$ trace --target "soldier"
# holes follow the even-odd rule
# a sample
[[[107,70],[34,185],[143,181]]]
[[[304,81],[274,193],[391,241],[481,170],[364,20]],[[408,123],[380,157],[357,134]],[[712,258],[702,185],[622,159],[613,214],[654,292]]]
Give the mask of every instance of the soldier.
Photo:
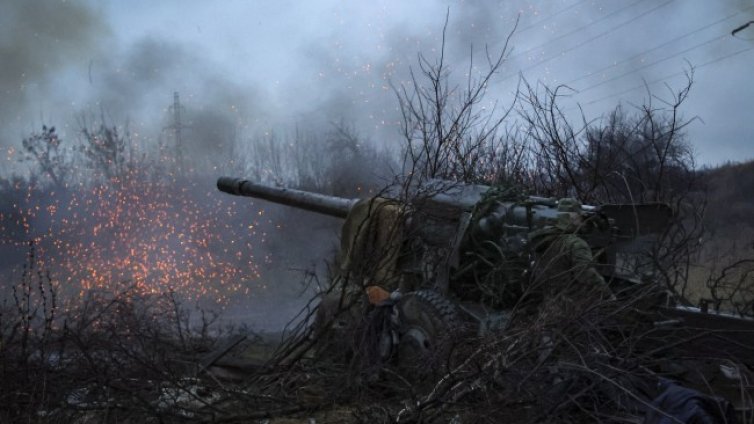
[[[558,203],[558,216],[552,224],[529,233],[529,242],[535,259],[532,267],[530,291],[537,293],[543,302],[540,306],[541,313],[556,313],[561,316],[574,317],[598,302],[614,298],[601,274],[594,268],[595,262],[591,248],[579,234],[588,231],[590,223],[584,221],[580,213],[581,207],[579,202],[571,198],[563,198]]]

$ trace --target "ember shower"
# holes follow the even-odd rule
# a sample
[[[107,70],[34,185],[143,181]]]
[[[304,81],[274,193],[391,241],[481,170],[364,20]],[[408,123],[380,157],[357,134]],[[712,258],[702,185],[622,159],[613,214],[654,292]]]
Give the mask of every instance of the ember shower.
[[[264,217],[263,210],[247,205],[239,205],[215,193],[212,186],[196,176],[169,173],[163,166],[129,166],[128,171],[120,176],[68,185],[60,188],[46,188],[17,181],[10,191],[14,197],[11,210],[4,210],[0,216],[0,246],[6,251],[28,251],[28,243],[34,243],[38,259],[38,269],[48,269],[60,292],[70,297],[84,295],[88,289],[118,290],[125,286],[134,287],[142,294],[162,293],[173,291],[190,300],[208,299],[224,305],[233,296],[252,294],[258,287],[260,265],[271,260],[262,247],[270,230],[275,228],[272,221]]]

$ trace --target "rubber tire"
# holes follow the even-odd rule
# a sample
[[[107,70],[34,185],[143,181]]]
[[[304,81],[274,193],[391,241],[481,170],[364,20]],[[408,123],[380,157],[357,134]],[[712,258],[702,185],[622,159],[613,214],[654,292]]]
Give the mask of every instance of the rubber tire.
[[[457,306],[445,297],[432,290],[421,290],[405,294],[397,303],[399,322],[399,342],[397,352],[397,365],[405,376],[412,379],[422,379],[433,374],[445,371],[449,362],[453,336],[456,332],[460,321]]]

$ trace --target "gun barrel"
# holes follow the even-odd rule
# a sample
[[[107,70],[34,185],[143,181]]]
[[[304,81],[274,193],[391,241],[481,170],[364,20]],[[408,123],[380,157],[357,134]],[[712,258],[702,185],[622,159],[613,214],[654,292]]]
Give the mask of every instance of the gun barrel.
[[[229,177],[222,177],[217,180],[217,188],[221,191],[230,194],[257,198],[306,210],[339,218],[346,218],[351,208],[358,200],[343,198],[287,188],[279,188],[253,183],[244,179]]]

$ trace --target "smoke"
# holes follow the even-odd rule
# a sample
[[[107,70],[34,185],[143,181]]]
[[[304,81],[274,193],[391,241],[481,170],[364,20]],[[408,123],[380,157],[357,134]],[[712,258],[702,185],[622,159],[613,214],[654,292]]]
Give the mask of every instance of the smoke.
[[[173,92],[180,93],[180,113],[184,136],[182,142],[185,156],[200,159],[227,159],[240,132],[256,123],[266,120],[265,104],[269,104],[268,98],[253,86],[242,86],[225,76],[223,71],[190,46],[150,37],[144,38],[125,48],[122,54],[114,56],[98,66],[93,73],[92,91],[89,96],[88,105],[98,105],[121,122],[126,119],[143,134],[160,135],[170,139],[172,133],[165,131],[175,125],[172,108]]]
[[[102,105],[111,114],[117,116],[126,116],[143,110],[147,107],[154,107],[158,96],[162,98],[162,104],[166,106],[170,101],[169,85],[172,83],[171,78],[179,78],[181,70],[188,70],[192,64],[187,51],[180,45],[150,38],[138,40],[135,44],[129,46],[120,54],[115,50],[100,63],[96,63],[93,67],[89,98],[91,103]]]
[[[5,126],[0,132],[0,147],[10,146],[19,132],[8,132],[8,126],[26,125],[34,111],[41,109],[50,90],[57,90],[52,85],[55,77],[75,66],[85,65],[91,58],[100,55],[104,40],[110,37],[109,27],[100,14],[78,1],[56,1],[34,0],[24,1],[0,0],[0,86],[0,120]]]
[[[388,9],[376,7],[377,11],[367,16],[349,10],[347,6],[337,7],[336,15],[353,14],[348,23],[349,27],[365,27],[370,29],[357,37],[352,37],[337,26],[322,28],[322,36],[303,42],[297,53],[302,69],[309,70],[314,77],[300,82],[293,81],[289,91],[305,99],[304,119],[324,121],[344,120],[355,125],[358,129],[391,148],[400,148],[400,113],[394,89],[412,85],[410,70],[414,71],[420,82],[424,84],[419,67],[420,54],[430,63],[436,63],[441,54],[445,18],[448,19],[445,37],[445,63],[451,71],[449,83],[463,87],[466,81],[472,47],[475,61],[473,76],[488,69],[485,48],[489,46],[491,55],[499,54],[506,36],[514,29],[516,12],[509,5],[495,1],[480,2],[426,2],[426,12],[401,19],[395,19]]]
[[[164,131],[172,124],[170,107],[173,92],[180,92],[186,132],[184,143],[187,156],[204,158],[211,156],[227,158],[238,131],[268,119],[264,105],[269,105],[268,98],[253,86],[241,86],[191,45],[146,35],[126,44],[114,37],[105,17],[87,4],[76,1],[49,2],[38,0],[19,2],[8,0],[0,0],[0,94],[0,123],[0,148],[18,147],[21,139],[44,124],[56,126],[64,139],[75,139],[82,122],[92,123],[104,116],[107,125],[129,125],[130,131],[140,135],[145,144],[156,145],[156,139],[169,137]]]
[[[307,12],[290,12],[287,6],[245,6],[227,2],[220,11],[233,38],[217,35],[225,29],[208,25],[219,16],[201,16],[199,3],[187,3],[184,18],[170,22],[170,33],[136,21],[148,16],[165,22],[166,12],[175,13],[175,4],[138,13],[127,10],[100,10],[85,1],[0,0],[0,149],[18,145],[22,137],[43,123],[57,126],[64,140],[74,139],[80,114],[105,115],[109,124],[127,125],[138,141],[149,147],[171,139],[173,92],[180,92],[184,155],[206,173],[213,166],[243,159],[237,152],[262,134],[305,134],[300,145],[278,150],[281,165],[317,168],[321,175],[315,182],[334,180],[353,187],[361,179],[373,182],[378,155],[368,148],[359,160],[338,160],[345,157],[329,139],[333,121],[353,126],[360,139],[370,139],[381,148],[400,150],[400,115],[393,87],[411,83],[409,68],[421,78],[417,62],[420,53],[432,64],[439,58],[445,20],[448,16],[444,59],[450,70],[449,84],[464,88],[473,47],[472,76],[486,70],[486,48],[495,57],[520,14],[510,59],[489,88],[489,100],[509,104],[520,69],[531,82],[562,83],[637,54],[653,46],[736,11],[744,11],[734,23],[750,19],[751,0],[702,3],[676,2],[601,37],[601,33],[660,3],[642,2],[606,20],[605,15],[632,4],[615,0],[603,2],[568,0],[534,4],[524,2],[425,0],[408,3],[377,1],[362,5],[325,1],[299,6]],[[285,296],[299,275],[284,270],[306,268],[330,253],[339,224],[268,206],[264,224],[274,233],[268,245],[259,246],[257,260],[268,252],[273,258],[268,271],[269,297],[276,298],[275,283]],[[707,75],[698,74],[699,83],[692,94],[690,115],[701,115],[709,124],[696,142],[725,139],[728,150],[737,153],[748,140],[748,103],[754,88],[737,68],[726,64]],[[575,101],[588,102],[683,69],[683,58],[700,64],[727,51],[715,45],[574,96]],[[573,87],[578,90],[672,53],[666,49],[582,80]],[[586,111],[590,118],[614,107],[620,97],[616,95]],[[260,202],[232,222],[237,227],[246,229]],[[213,192],[214,179],[203,177],[195,190]],[[717,142],[714,152],[699,149],[702,154],[729,153]],[[287,144],[292,138],[285,135],[268,140]],[[751,29],[736,43],[751,43]],[[689,44],[709,38],[711,33],[700,33]],[[263,313],[274,316],[274,300]],[[731,29],[723,25],[712,29],[729,34]],[[709,107],[728,112],[714,117]],[[305,21],[308,14],[317,16],[316,24]],[[553,60],[535,67],[545,57]]]
[[[490,97],[507,104],[516,85],[516,74],[523,69],[527,80],[557,84],[574,80],[732,12],[743,12],[735,19],[685,42],[698,42],[713,33],[725,33],[750,17],[752,0],[733,0],[700,4],[675,1],[601,37],[601,33],[660,4],[566,1],[537,4],[524,2],[424,0],[408,6],[377,1],[368,5],[330,4],[307,5],[304,12],[290,12],[285,7],[225,5],[220,12],[191,2],[186,19],[171,23],[175,33],[133,30],[126,37],[124,20],[141,19],[138,13],[111,7],[102,11],[83,1],[24,1],[0,0],[0,55],[3,65],[0,71],[0,122],[0,146],[17,145],[23,135],[44,123],[56,125],[62,131],[75,123],[76,113],[105,111],[117,124],[128,120],[133,129],[156,139],[170,123],[168,109],[174,92],[180,92],[187,118],[186,145],[190,154],[228,156],[227,146],[256,132],[297,125],[305,131],[324,132],[332,122],[344,120],[383,144],[399,144],[397,102],[390,86],[409,82],[408,67],[417,68],[417,53],[422,53],[432,62],[439,56],[444,19],[448,16],[445,60],[452,70],[451,83],[463,85],[473,45],[476,73],[484,70],[486,47],[494,56],[520,16],[510,61],[501,70],[505,81],[493,81]],[[696,65],[750,43],[748,32],[737,39],[701,48],[656,67],[647,68],[574,98],[584,104],[685,68],[684,58]],[[230,58],[207,50],[202,37],[190,37],[189,30],[202,31],[208,17],[192,14],[192,9],[221,14],[228,27],[244,22],[232,43],[260,45]],[[667,48],[604,72],[603,78],[630,71],[673,52]],[[572,88],[581,91],[600,81],[600,74],[580,81]],[[593,115],[609,109],[619,100],[618,96],[587,111]],[[322,21],[314,26],[301,20],[313,13]],[[592,38],[596,39],[563,55],[558,54]],[[727,90],[740,79],[723,78]],[[164,7],[150,10],[156,16],[172,9]],[[208,38],[219,31],[205,28]],[[565,38],[561,35],[591,25]],[[252,13],[254,19],[234,19]],[[538,60],[553,59],[537,67]],[[257,30],[267,24],[269,31]]]

